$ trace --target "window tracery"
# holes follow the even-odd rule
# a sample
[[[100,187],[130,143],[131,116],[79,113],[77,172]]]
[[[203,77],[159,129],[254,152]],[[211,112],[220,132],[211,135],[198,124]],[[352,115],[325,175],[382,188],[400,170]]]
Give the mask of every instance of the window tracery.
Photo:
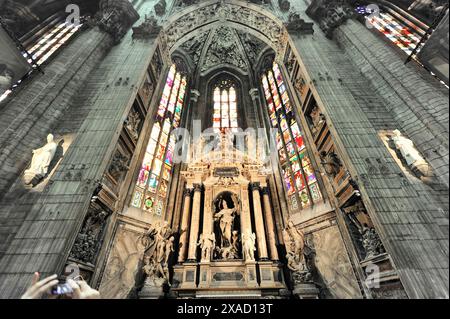
[[[131,204],[133,206],[158,215],[162,215],[172,176],[173,160],[173,155],[175,144],[175,136],[170,134],[172,130],[179,127],[185,99],[187,82],[187,77],[177,70],[177,66],[174,63],[170,69],[156,115],[156,120],[153,126],[139,174]]]
[[[282,74],[278,65],[275,63],[268,71],[264,73],[261,80],[266,100],[270,120],[272,127],[277,129],[276,138],[277,149],[287,195],[292,208],[306,208],[322,200],[322,196],[316,176],[309,156],[307,152],[303,135],[300,127],[295,118],[292,106]]]

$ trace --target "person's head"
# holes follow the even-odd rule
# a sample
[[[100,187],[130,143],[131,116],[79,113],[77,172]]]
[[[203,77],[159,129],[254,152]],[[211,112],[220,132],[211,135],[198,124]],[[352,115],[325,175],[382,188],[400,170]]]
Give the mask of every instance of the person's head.
[[[393,131],[394,136],[398,136],[397,137],[401,136],[401,132],[397,129]]]
[[[50,133],[47,137],[47,142],[50,143],[54,141],[54,136],[51,134]]]

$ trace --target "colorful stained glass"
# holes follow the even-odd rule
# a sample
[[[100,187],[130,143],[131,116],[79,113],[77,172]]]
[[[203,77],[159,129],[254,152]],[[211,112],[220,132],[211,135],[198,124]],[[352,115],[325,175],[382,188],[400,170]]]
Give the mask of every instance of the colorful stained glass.
[[[135,207],[136,207],[140,208],[142,203],[143,193],[140,191],[136,190],[133,197],[132,201],[132,205]]]
[[[278,150],[283,148],[283,144],[280,133],[277,130],[276,136],[277,148]]]
[[[276,135],[276,140],[279,158],[283,171],[283,177],[291,206],[294,209],[298,208],[300,202],[303,208],[307,207],[311,205],[311,198],[314,202],[321,199],[321,195],[313,169],[308,157],[306,155],[304,138],[298,125],[293,116],[291,102],[279,67],[275,62],[271,71],[270,69],[262,78],[262,83],[267,104],[268,112],[272,126],[278,129]]]
[[[316,202],[321,199],[321,195],[318,184],[316,183],[309,185],[311,196],[314,202]]]
[[[148,180],[149,174],[149,170],[143,169],[141,169],[139,173],[137,184],[140,187],[145,188],[146,185]]]
[[[167,181],[169,181],[171,176],[171,167],[169,165],[165,165],[164,168],[162,178]]]
[[[295,149],[292,143],[287,143],[286,146],[287,152],[289,156],[292,156],[296,154]]]
[[[308,193],[305,188],[304,190],[300,191],[299,196],[303,207],[308,207],[310,204],[311,203],[310,200]]]
[[[291,136],[289,131],[287,130],[283,132],[283,138],[286,144],[290,143],[291,141]]]
[[[295,189],[293,184],[292,179],[291,177],[286,177],[285,180],[286,189],[288,193],[288,195],[290,195],[294,193],[295,193]]]
[[[305,188],[305,184],[303,176],[300,170],[294,174],[295,183],[297,188],[297,189],[301,190]]]
[[[173,163],[173,155],[175,143],[175,136],[170,135],[172,129],[178,127],[182,114],[187,82],[185,77],[176,72],[176,67],[174,64],[170,69],[157,112],[158,116],[151,132],[150,138],[136,185],[136,189],[131,204],[150,212],[157,213],[161,214],[168,191],[168,186],[171,179],[171,166]],[[171,137],[169,143],[169,134]]]
[[[279,151],[279,158],[281,163],[283,164],[287,159],[287,157],[286,152],[284,148],[281,148]]]
[[[152,173],[149,180],[148,189],[148,190],[153,193],[157,193],[158,181],[157,175],[153,174]]]
[[[292,169],[293,172],[295,172],[299,171],[301,167],[300,166],[299,160],[297,155],[295,156],[294,156],[290,158],[290,162]]]
[[[154,197],[150,196],[146,196],[144,202],[144,210],[148,211],[149,212],[153,212],[154,204]]]

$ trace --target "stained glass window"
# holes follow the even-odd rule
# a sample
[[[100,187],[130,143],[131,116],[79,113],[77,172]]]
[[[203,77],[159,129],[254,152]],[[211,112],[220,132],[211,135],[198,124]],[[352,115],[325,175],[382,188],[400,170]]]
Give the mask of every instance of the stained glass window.
[[[238,126],[237,105],[237,95],[236,86],[234,82],[230,80],[226,79],[227,80],[222,80],[214,86],[213,95],[213,127],[216,132],[229,128],[233,131],[237,131]]]
[[[285,187],[291,206],[295,209],[299,208],[298,204],[300,201],[302,209],[308,207],[322,199],[316,176],[307,153],[301,129],[296,120],[291,106],[291,102],[284,82],[282,74],[278,65],[274,63],[273,68],[267,71],[262,77],[262,84],[267,104],[267,109],[272,126],[277,129],[276,140],[280,163],[282,168]]]
[[[173,154],[175,146],[175,136],[170,134],[173,129],[179,126],[184,103],[187,82],[186,77],[176,71],[176,65],[171,66],[157,111],[155,124],[154,123],[141,167],[131,203],[133,207],[141,208],[149,212],[161,215],[163,211],[172,175],[173,159]]]

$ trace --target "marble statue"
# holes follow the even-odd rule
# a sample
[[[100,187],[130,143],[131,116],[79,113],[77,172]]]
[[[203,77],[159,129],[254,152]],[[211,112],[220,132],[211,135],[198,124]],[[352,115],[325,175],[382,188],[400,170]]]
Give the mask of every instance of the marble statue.
[[[325,117],[323,113],[321,113],[319,108],[317,107],[319,106],[315,106],[312,111],[311,110],[310,116],[312,120],[312,127],[311,132],[312,130],[313,135],[316,135],[318,132],[320,128],[325,121]]]
[[[161,223],[157,223],[153,226],[152,224],[147,232],[141,236],[141,242],[145,248],[144,251],[143,265],[143,270],[147,277],[146,280],[146,285],[151,285],[157,287],[161,287],[165,284],[170,285],[169,280],[169,270],[168,266],[171,256],[174,251],[174,232],[170,227],[167,221]]]
[[[400,153],[407,164],[415,174],[419,177],[429,177],[431,169],[429,165],[426,161],[421,155],[415,147],[413,142],[409,139],[401,135],[401,132],[398,130],[394,130],[392,140],[396,148]]]
[[[255,260],[255,256],[254,252],[256,251],[256,237],[255,233],[251,233],[251,231],[250,230],[246,230],[242,236],[243,250],[244,259],[248,261],[248,260],[253,261]]]
[[[283,230],[283,235],[287,252],[286,256],[288,269],[291,271],[291,276],[293,284],[296,285],[310,282],[312,277],[306,258],[305,249],[305,240],[303,232],[302,232],[296,228],[291,220],[288,224],[287,228]]]
[[[137,141],[139,137],[139,126],[141,122],[141,119],[138,112],[131,110],[131,111],[126,121],[126,127],[128,130],[131,136],[134,141]]]
[[[232,232],[232,228],[236,212],[237,212],[236,208],[228,208],[228,203],[224,200],[222,200],[223,209],[214,215],[215,220],[219,220],[219,224],[222,240],[222,246],[229,246],[231,243]]]
[[[200,246],[201,250],[201,260],[204,261],[210,261],[212,256],[212,253],[214,249],[216,244],[215,236],[214,232],[210,234],[201,234],[200,236],[198,245]]]
[[[25,171],[24,174],[26,184],[30,184],[34,178],[42,178],[48,173],[48,169],[52,160],[53,160],[55,154],[58,146],[54,140],[54,136],[50,133],[47,137],[47,143],[41,148],[33,150],[33,155],[31,163],[30,168]]]

